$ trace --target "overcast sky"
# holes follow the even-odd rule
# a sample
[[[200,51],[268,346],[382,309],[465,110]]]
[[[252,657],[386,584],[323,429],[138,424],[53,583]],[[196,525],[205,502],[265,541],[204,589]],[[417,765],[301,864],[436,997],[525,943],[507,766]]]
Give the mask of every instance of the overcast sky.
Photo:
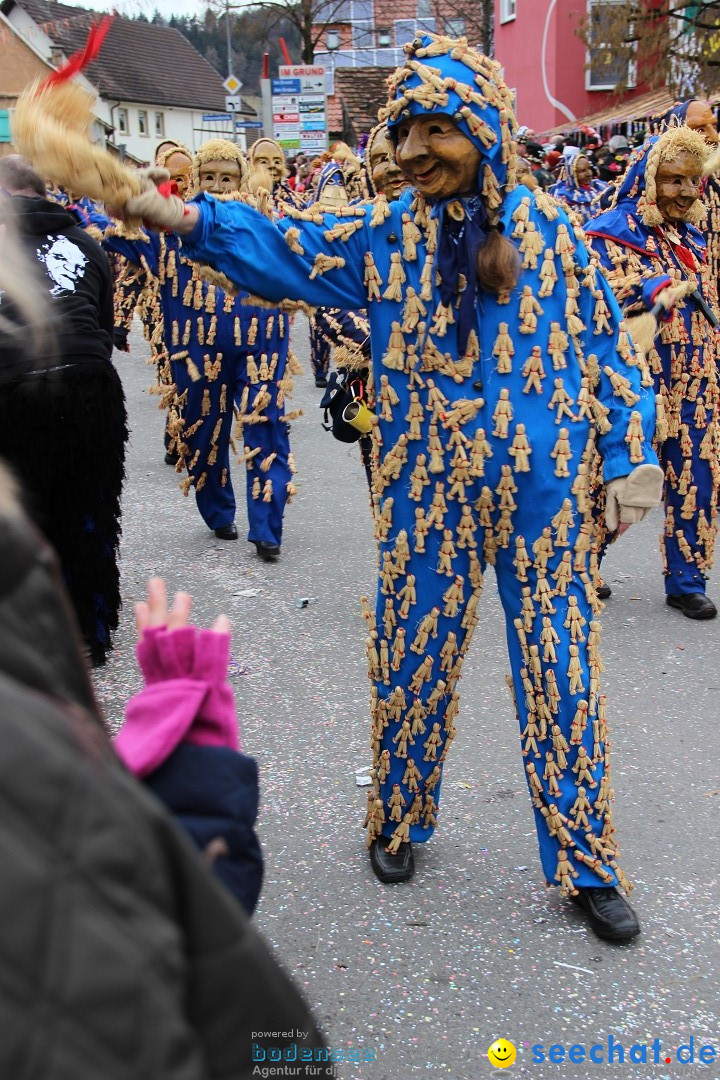
[[[76,5],[102,11],[114,10],[123,16],[131,17],[143,14],[150,19],[157,9],[168,18],[173,14],[180,15],[187,15],[202,14],[206,6],[202,0],[72,0]]]

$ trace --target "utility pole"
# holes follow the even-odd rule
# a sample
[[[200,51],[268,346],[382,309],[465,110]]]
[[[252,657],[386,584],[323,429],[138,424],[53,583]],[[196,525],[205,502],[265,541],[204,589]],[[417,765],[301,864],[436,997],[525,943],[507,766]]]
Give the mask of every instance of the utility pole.
[[[226,37],[227,49],[227,78],[229,79],[234,75],[232,57],[232,40],[230,20],[230,0],[225,0]],[[232,130],[231,139],[233,143],[238,144],[238,136],[234,112],[232,112]]]
[[[227,73],[228,77],[233,74],[232,53],[231,28],[230,25],[230,0],[225,0],[226,31],[227,47]]]

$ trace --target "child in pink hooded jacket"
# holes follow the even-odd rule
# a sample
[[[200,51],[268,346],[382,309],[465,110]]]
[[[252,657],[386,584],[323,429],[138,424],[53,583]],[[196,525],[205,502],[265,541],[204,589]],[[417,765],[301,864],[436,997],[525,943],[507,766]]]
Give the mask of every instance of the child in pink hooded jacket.
[[[168,610],[166,588],[163,579],[153,578],[148,584],[148,601],[135,606],[139,637],[137,656],[146,686],[126,704],[126,721],[115,741],[116,751],[129,769],[164,802],[190,834],[218,876],[251,914],[258,900],[262,882],[263,858],[254,829],[258,807],[258,773],[256,761],[241,752],[233,692],[226,678],[230,654],[229,622],[221,615],[209,631],[189,625],[191,598],[187,593],[176,594],[172,609]]]

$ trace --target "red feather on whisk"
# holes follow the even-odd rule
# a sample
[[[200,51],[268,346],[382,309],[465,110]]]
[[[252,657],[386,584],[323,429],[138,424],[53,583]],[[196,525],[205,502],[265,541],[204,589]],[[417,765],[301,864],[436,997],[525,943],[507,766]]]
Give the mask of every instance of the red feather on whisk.
[[[40,85],[38,91],[44,90],[51,86],[64,82],[83,70],[98,56],[110,27],[115,17],[107,14],[101,21],[92,24],[84,48],[71,56],[61,68],[51,73]]]

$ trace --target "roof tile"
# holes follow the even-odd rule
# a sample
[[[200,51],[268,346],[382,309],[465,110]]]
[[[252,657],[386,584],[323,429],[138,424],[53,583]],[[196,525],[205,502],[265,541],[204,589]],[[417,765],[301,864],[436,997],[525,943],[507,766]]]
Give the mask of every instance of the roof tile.
[[[379,109],[387,100],[387,79],[394,69],[390,67],[370,67],[356,68],[344,67],[335,70],[335,97],[341,100],[345,113],[357,135],[371,130],[378,122],[377,114]],[[331,111],[329,119],[333,118]]]
[[[174,28],[116,16],[110,28],[99,58],[90,64],[84,74],[104,98],[114,98],[124,101],[218,111],[225,110],[225,92],[220,75],[181,33]],[[83,47],[92,21],[99,14],[51,0],[15,0],[40,25],[55,44],[69,55]]]

